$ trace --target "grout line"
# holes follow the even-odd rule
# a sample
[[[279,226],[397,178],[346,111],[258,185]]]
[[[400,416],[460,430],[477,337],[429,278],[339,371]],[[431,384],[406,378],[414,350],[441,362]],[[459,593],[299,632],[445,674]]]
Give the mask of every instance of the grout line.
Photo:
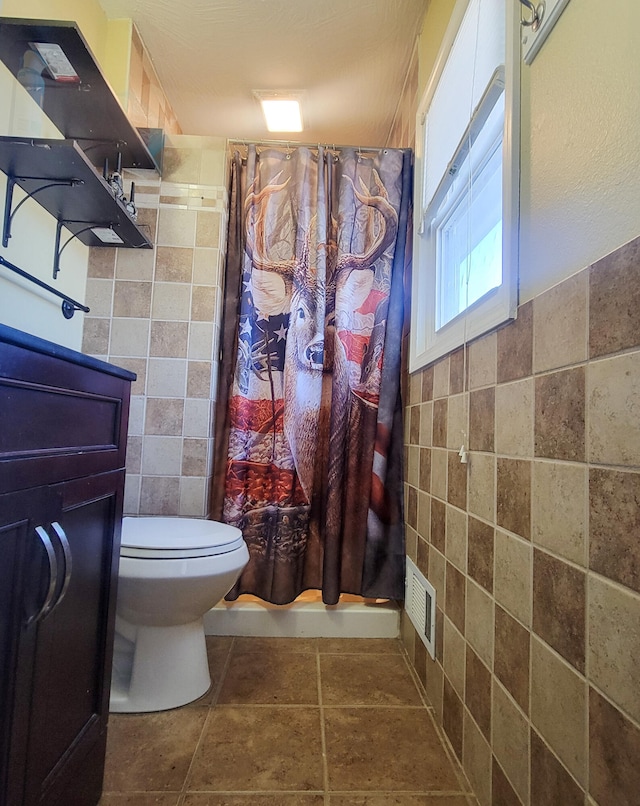
[[[421,680],[417,671],[410,660],[407,652],[405,651],[403,655],[404,662],[408,669],[411,677],[418,691],[419,696],[423,706],[428,710],[431,707]]]
[[[214,705],[218,710],[229,709],[237,710],[250,709],[272,709],[276,708],[281,710],[320,709],[317,703],[281,703],[277,702],[267,703],[253,703],[232,702]],[[431,706],[425,705],[421,702],[420,704],[386,704],[382,703],[362,704],[343,703],[331,704],[322,706],[322,710],[342,710],[346,709],[365,710],[372,710],[370,709],[394,711],[395,710],[433,710]],[[204,709],[208,706],[202,706]]]
[[[464,771],[461,760],[456,755],[449,738],[443,726],[440,725],[435,713],[428,711],[437,736],[453,769],[462,791],[456,794],[471,795],[475,797],[475,793],[468,780]]]
[[[550,754],[564,771],[573,781],[583,795],[588,795],[588,770],[585,765],[585,783],[581,783],[575,774],[570,770],[565,761],[561,759],[558,753],[535,725],[532,722],[529,730],[534,732]],[[588,743],[587,746],[587,760],[588,758]]]
[[[318,650],[316,655],[317,687],[320,722],[321,750],[322,752],[323,772],[324,806],[329,806],[329,774],[325,722],[325,711],[322,696],[321,661],[321,655],[318,644]]]
[[[588,687],[587,694],[587,709],[589,708],[589,689],[591,688],[611,706],[616,710],[640,733],[640,720],[633,716],[621,705],[614,700],[610,693],[605,692],[603,688],[600,687],[600,684],[592,680],[587,680]],[[589,717],[589,711],[587,710],[587,717]]]
[[[534,502],[535,466],[535,462],[531,461],[530,468],[529,491],[529,523],[530,545],[527,555],[529,565],[528,570],[529,591],[528,596],[528,617],[529,623],[525,626],[528,632],[528,647],[529,653],[527,673],[528,677],[527,688],[526,735],[527,769],[526,794],[524,798],[527,804],[531,804],[531,797],[533,784],[531,734],[534,691],[534,677],[533,673],[534,663],[534,615],[536,602],[535,589],[535,579],[536,551],[539,550],[534,539],[534,529],[536,518]],[[491,703],[490,722],[490,745],[492,758],[494,754],[494,694],[495,688],[491,680],[490,699]],[[535,452],[535,381],[533,381],[532,408],[533,442],[533,452]],[[495,569],[497,572],[496,547],[495,533],[494,540],[494,551]],[[491,793],[493,798],[493,774],[490,780]],[[512,615],[513,605],[504,611]],[[520,796],[516,786],[512,784],[515,794]],[[494,570],[494,596],[496,575]],[[535,351],[535,337],[532,336],[534,347]],[[495,628],[495,607],[494,609],[494,630]],[[495,663],[495,642],[494,644],[494,665]],[[532,318],[535,318],[535,305]],[[510,779],[505,772],[506,779]]]
[[[201,746],[208,727],[210,722],[213,718],[219,694],[226,676],[235,642],[235,637],[234,637],[229,648],[221,674],[215,689],[214,695],[211,703],[208,708],[201,732],[197,742],[185,776],[177,806],[183,806],[184,801],[188,792],[188,784],[194,763],[196,757]]]
[[[492,760],[500,769],[505,778],[508,782],[512,788],[516,796],[518,802],[516,806],[521,806],[523,802],[515,786],[512,782],[511,778],[512,776],[508,775],[504,767],[502,760],[498,758],[492,750]],[[527,791],[530,796],[531,781],[529,782],[529,786]],[[529,779],[531,779],[531,775],[529,773]],[[532,804],[532,806],[536,806],[536,804]]]
[[[433,710],[430,706],[426,706],[421,703],[417,705],[395,705],[373,704],[347,704],[325,705],[321,710],[316,703],[298,704],[282,704],[278,703],[256,704],[229,703],[216,706],[217,711],[231,710],[235,711],[254,710],[273,710],[284,711],[289,710],[293,712],[297,710],[310,711],[336,712],[341,710],[348,711],[356,710],[369,711],[375,710],[380,711],[412,711]]]
[[[447,798],[474,797],[473,793],[469,791],[464,792],[459,789],[332,789],[330,794],[342,797],[349,796],[356,798],[364,798],[379,797],[383,795],[418,797],[421,798]],[[309,793],[305,791],[301,794],[314,794],[313,792]],[[277,791],[268,794],[280,794]]]
[[[210,707],[207,712],[203,725],[190,762],[185,777],[181,790],[180,798],[177,806],[180,806],[181,801],[183,802],[188,792],[187,788],[193,765],[199,749],[202,744],[204,736],[208,727],[209,723],[212,718],[212,708]]]
[[[396,710],[410,710],[414,711],[431,710],[430,708],[422,703],[418,705],[402,704],[386,704],[382,703],[362,704],[357,704],[347,703],[345,704],[333,704],[323,706],[323,710],[339,710],[343,709],[354,710],[387,710],[391,711]]]
[[[591,468],[590,405],[589,406],[591,376],[588,364],[585,370],[585,450],[584,499],[583,556],[585,574],[584,583],[585,600],[584,605],[584,673],[585,683],[584,694],[585,698],[584,707],[585,715],[583,733],[583,746],[585,750],[584,767],[584,784],[579,788],[588,795],[591,788],[590,733],[591,724],[590,688],[592,684],[591,669],[591,602],[593,591],[591,581],[593,572],[590,567],[591,525],[591,510],[590,487]],[[590,296],[589,269],[586,285],[586,341],[587,355],[589,354]],[[542,737],[542,730],[537,733],[546,744],[546,738]],[[576,668],[571,664],[572,670]],[[619,713],[624,713],[621,708]],[[562,766],[566,769],[564,762]]]
[[[331,791],[330,795],[341,796],[351,796],[360,798],[379,797],[385,795],[423,797],[458,797],[475,797],[471,791],[465,791],[449,789],[445,790],[429,789],[420,790],[398,789],[347,790],[336,789]],[[262,796],[299,795],[310,796],[324,794],[322,790],[313,789],[309,790],[282,790],[278,789],[264,790],[243,790],[239,789],[229,790],[216,790],[206,789],[204,790],[193,790],[188,794],[206,794],[212,796],[222,796],[245,795]],[[135,794],[148,794],[148,790],[141,790]],[[172,791],[164,794],[177,794]],[[134,794],[128,791],[124,795]]]
[[[236,643],[236,638],[232,636],[232,640],[228,650],[226,659],[221,672],[220,677],[214,691],[210,705],[210,709],[219,704],[218,703],[218,699],[231,661],[232,654]]]
[[[454,793],[458,796],[462,795],[475,798],[475,794],[467,779],[461,762],[457,757],[444,730],[444,727],[440,725],[434,708],[430,705],[425,692],[425,696],[422,695],[422,685],[420,680],[411,663],[406,647],[403,646],[403,655],[410,670],[419,681],[418,688],[422,699],[424,703],[424,707],[428,714],[435,731],[436,737],[442,746],[449,761],[454,769],[454,773],[463,791]],[[475,804],[475,800],[470,802]]]

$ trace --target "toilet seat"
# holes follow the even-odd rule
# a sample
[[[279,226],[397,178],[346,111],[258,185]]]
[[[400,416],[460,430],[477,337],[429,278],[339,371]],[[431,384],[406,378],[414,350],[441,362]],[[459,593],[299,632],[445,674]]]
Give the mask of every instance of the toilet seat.
[[[144,559],[183,559],[203,557],[225,554],[242,548],[245,544],[240,530],[230,525],[202,519],[148,517],[129,518],[125,517],[122,522],[121,557]],[[131,520],[136,522],[135,530],[128,527]]]

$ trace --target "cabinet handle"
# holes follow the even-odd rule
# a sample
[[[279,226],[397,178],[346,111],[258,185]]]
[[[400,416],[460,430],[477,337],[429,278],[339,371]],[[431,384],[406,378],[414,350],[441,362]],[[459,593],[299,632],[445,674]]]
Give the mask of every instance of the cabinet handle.
[[[47,555],[49,566],[49,585],[45,599],[39,611],[27,620],[27,626],[44,618],[50,611],[53,605],[53,600],[57,586],[58,572],[58,567],[55,552],[51,540],[43,526],[37,526],[35,531],[42,543]]]
[[[66,594],[70,582],[72,570],[72,558],[71,549],[65,532],[61,525],[57,522],[52,522],[51,526],[58,538],[62,547],[65,561],[65,575],[63,585],[60,593],[52,609],[55,609],[62,601]]]

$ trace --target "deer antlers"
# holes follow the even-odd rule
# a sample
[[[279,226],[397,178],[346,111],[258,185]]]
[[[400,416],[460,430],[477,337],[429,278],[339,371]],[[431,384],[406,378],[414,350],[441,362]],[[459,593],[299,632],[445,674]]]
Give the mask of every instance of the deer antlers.
[[[281,171],[258,193],[253,192],[257,179],[252,183],[247,194],[244,206],[245,212],[245,250],[252,262],[253,267],[259,270],[273,272],[282,277],[289,292],[292,283],[294,271],[297,262],[295,258],[285,261],[276,261],[267,259],[266,230],[265,222],[268,202],[269,197],[281,191],[289,184],[291,177],[288,177],[282,184],[276,184],[283,171]],[[251,211],[257,207],[253,229],[251,225]]]
[[[345,175],[344,177],[351,185],[356,199],[369,208],[377,210],[382,218],[382,226],[378,227],[378,231],[374,236],[374,222],[372,217],[368,223],[368,233],[371,244],[367,251],[363,254],[345,253],[341,254],[336,264],[335,273],[338,274],[345,270],[357,270],[371,267],[395,240],[398,226],[398,217],[395,210],[388,200],[388,193],[381,180],[377,171],[373,168],[373,174],[378,190],[378,195],[371,195],[362,178],[358,178],[363,192],[357,190],[351,178]]]
[[[257,194],[253,189],[257,180],[251,185],[245,201],[245,249],[254,267],[259,270],[273,272],[282,277],[289,292],[300,271],[305,274],[309,267],[309,231],[303,246],[302,254],[289,260],[273,260],[266,257],[267,248],[266,239],[266,216],[268,201],[271,196],[283,190],[290,181],[291,177],[278,184],[281,171]],[[370,268],[395,240],[398,226],[398,215],[388,200],[388,194],[375,168],[373,174],[378,190],[378,195],[371,194],[363,180],[359,178],[361,191],[357,190],[352,179],[344,174],[344,178],[351,184],[355,198],[363,205],[379,213],[382,220],[377,222],[372,215],[367,224],[367,240],[371,244],[364,253],[341,253],[337,259],[332,274],[337,282],[340,275],[348,271]],[[251,226],[251,211],[256,208],[257,212],[255,216],[253,232]]]

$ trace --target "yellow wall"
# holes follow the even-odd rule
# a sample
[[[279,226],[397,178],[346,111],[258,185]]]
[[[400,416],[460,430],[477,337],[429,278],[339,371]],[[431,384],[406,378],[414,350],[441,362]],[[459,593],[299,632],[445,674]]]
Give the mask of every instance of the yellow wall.
[[[520,292],[520,303],[525,302],[640,234],[640,71],[636,33],[640,28],[640,2],[636,0],[617,0],[605,14],[600,0],[572,0],[568,5],[531,66],[522,65],[521,81]],[[430,0],[419,42],[419,97],[426,88],[455,0]]]
[[[50,20],[65,20],[77,22],[85,39],[98,62],[102,64],[105,58],[107,37],[107,19],[97,0],[31,0],[3,0],[0,11],[3,16],[22,18]]]
[[[115,19],[107,21],[107,38],[105,52],[105,57],[101,65],[102,70],[124,109],[128,109],[128,96],[133,24],[131,19]]]
[[[107,80],[125,108],[129,65],[129,55],[132,23],[130,19],[116,20],[108,20],[97,0],[16,0],[0,0],[0,15],[11,17],[50,20],[63,20],[76,22]]]
[[[33,19],[68,20],[77,22],[84,37],[107,79],[125,107],[131,36],[131,22],[127,20],[108,21],[96,0],[0,0],[0,13],[4,16]],[[84,302],[87,274],[88,248],[75,239],[65,249],[61,262],[62,270],[56,282],[52,277],[53,253],[56,226],[55,221],[34,201],[28,200],[18,212],[13,222],[13,235],[7,248],[0,250],[6,259],[71,297]],[[71,321],[63,318],[56,298],[0,266],[0,322],[75,349],[80,349],[82,341],[83,315],[77,312]],[[0,116],[0,135],[31,136],[57,138],[61,135],[4,66],[0,63],[0,97],[5,100],[4,115]],[[0,198],[4,199],[5,176],[0,172]],[[22,192],[16,188],[14,206],[22,197]]]
[[[522,71],[522,121],[521,230],[521,301],[526,301],[563,278],[578,271],[640,234],[640,64],[636,34],[640,28],[640,3],[636,0],[617,0],[605,9],[599,0],[571,0],[533,64]]]
[[[427,82],[435,63],[439,49],[455,4],[456,0],[431,0],[425,15],[418,44],[419,71],[418,76],[418,97],[422,95],[426,88]]]
[[[0,252],[7,260],[71,297],[80,301],[84,300],[87,269],[88,248],[75,239],[65,250],[61,263],[63,270],[55,284],[52,277],[53,255],[56,230],[56,220],[44,211],[35,200],[28,200],[17,212],[12,224],[12,235],[7,248],[0,247]],[[0,322],[76,349],[81,345],[83,314],[76,314],[72,320],[65,320],[61,313],[60,304],[53,295],[41,290],[4,267],[0,267]],[[0,62],[0,97],[4,102],[3,115],[0,115],[0,135],[35,136],[56,139],[62,136],[4,65]],[[0,199],[4,201],[6,182],[5,174],[0,171]],[[13,209],[25,195],[17,186],[14,190]]]

